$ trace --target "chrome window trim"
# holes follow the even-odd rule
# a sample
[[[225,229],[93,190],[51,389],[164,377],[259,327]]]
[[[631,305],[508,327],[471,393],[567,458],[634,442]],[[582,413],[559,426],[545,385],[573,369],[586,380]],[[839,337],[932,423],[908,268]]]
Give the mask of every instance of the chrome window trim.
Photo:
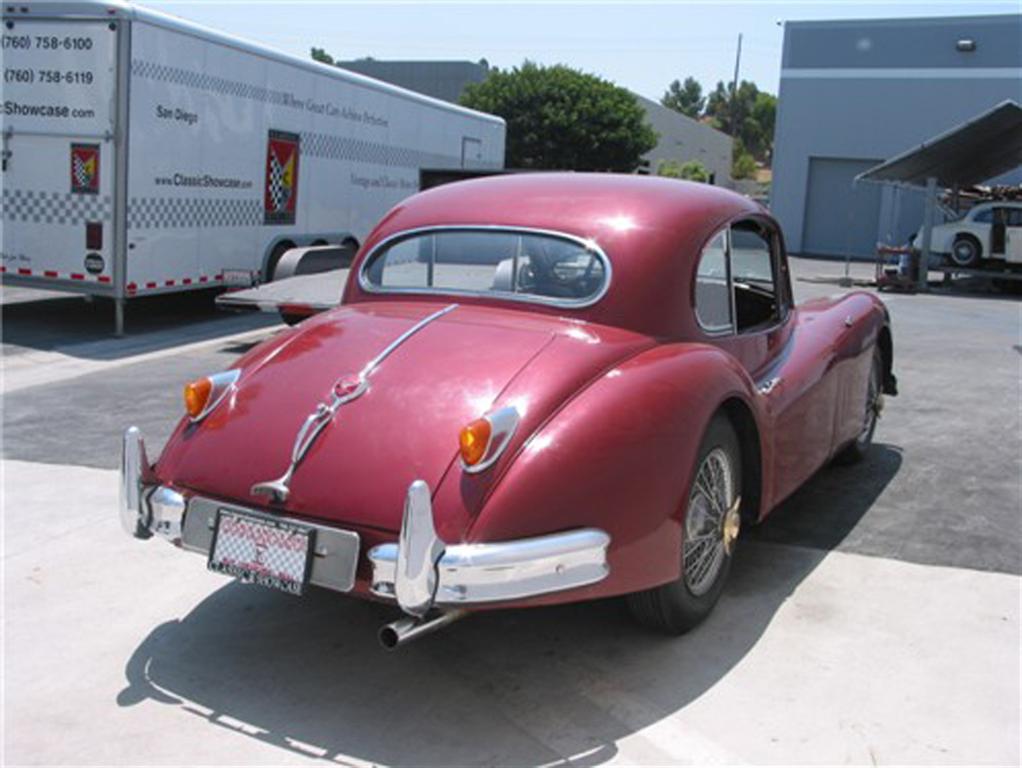
[[[358,279],[360,288],[367,293],[378,295],[407,295],[472,297],[556,307],[567,309],[580,309],[594,305],[606,295],[612,282],[612,261],[596,241],[556,230],[509,225],[452,224],[419,227],[400,231],[389,236],[376,244],[363,260],[359,268]],[[367,278],[367,269],[382,251],[397,241],[425,234],[453,231],[482,232],[504,232],[514,234],[530,234],[556,238],[573,242],[596,255],[604,267],[605,276],[601,288],[593,296],[582,299],[563,299],[532,294],[521,294],[499,291],[477,291],[454,289],[439,289],[404,287],[383,288],[372,285]]]
[[[736,335],[734,298],[731,277],[731,226],[729,222],[715,232],[709,237],[701,248],[694,275],[692,297],[692,307],[698,326],[708,337],[719,338]],[[699,278],[699,269],[707,248],[719,234],[724,236],[724,249],[725,281],[728,297],[729,313],[730,321],[727,327],[714,328],[704,324],[699,316],[696,291]]]
[[[780,277],[781,243],[778,237],[778,230],[771,222],[755,215],[747,215],[733,220],[728,224],[729,234],[729,258],[728,267],[729,279],[732,279],[730,264],[730,231],[737,224],[748,221],[764,223],[767,227],[769,234],[768,238],[771,270],[773,278],[775,295],[778,308],[776,321],[770,325],[761,324],[742,331],[738,329],[736,313],[733,311],[734,336],[749,336],[773,332],[786,324],[790,313],[789,297],[781,294],[790,294],[790,276],[782,290]],[[732,304],[734,309],[734,295],[735,289],[733,279],[731,283]]]

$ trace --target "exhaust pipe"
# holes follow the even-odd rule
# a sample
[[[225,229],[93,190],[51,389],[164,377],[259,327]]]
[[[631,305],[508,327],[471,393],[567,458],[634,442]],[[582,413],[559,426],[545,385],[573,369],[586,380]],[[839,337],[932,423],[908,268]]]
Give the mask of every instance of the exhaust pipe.
[[[468,613],[464,610],[454,610],[429,620],[423,620],[412,617],[405,617],[384,626],[379,630],[378,637],[381,644],[386,650],[393,650],[399,646],[440,629],[462,618]]]

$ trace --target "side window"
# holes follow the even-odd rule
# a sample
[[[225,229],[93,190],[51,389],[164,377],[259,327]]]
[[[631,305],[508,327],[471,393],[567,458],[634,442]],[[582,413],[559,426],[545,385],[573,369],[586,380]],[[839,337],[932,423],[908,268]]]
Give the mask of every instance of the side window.
[[[712,334],[730,331],[732,326],[727,253],[727,230],[717,234],[707,245],[701,254],[696,276],[695,297],[695,309],[697,320],[704,329]]]
[[[1022,208],[1012,208],[1008,209],[1007,226],[1012,227],[1022,227]]]
[[[736,327],[739,333],[770,326],[779,321],[784,300],[774,266],[774,238],[771,232],[758,222],[749,220],[733,224],[731,231],[731,277],[733,286]]]
[[[992,209],[988,208],[979,212],[973,217],[973,221],[979,223],[992,223],[993,219],[993,213]]]

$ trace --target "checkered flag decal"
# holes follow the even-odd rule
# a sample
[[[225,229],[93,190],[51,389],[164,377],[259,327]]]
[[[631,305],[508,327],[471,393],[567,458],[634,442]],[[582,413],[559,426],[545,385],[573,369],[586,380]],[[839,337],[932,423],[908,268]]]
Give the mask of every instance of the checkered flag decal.
[[[285,209],[291,194],[291,189],[282,184],[285,170],[275,154],[271,153],[270,163],[271,161],[269,188],[269,192],[273,206],[273,210],[278,211]]]
[[[76,155],[73,158],[73,169],[76,187],[84,187],[88,185],[91,180],[91,175],[86,167],[86,164],[80,156]]]

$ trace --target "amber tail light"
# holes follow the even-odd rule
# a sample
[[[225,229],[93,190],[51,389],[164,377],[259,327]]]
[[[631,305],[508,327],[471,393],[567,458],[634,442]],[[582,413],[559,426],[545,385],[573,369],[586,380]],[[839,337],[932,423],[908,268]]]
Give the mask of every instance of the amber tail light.
[[[201,420],[219,404],[231,389],[240,375],[240,370],[234,369],[192,381],[185,385],[183,395],[186,412],[193,422]]]
[[[493,464],[500,456],[510,442],[520,420],[520,416],[516,408],[509,406],[492,411],[471,422],[462,429],[459,435],[459,449],[463,468],[470,473],[481,472]]]
[[[475,466],[484,458],[491,437],[492,429],[490,423],[484,418],[480,418],[465,426],[461,431],[459,437],[459,446],[462,459],[466,466]]]

